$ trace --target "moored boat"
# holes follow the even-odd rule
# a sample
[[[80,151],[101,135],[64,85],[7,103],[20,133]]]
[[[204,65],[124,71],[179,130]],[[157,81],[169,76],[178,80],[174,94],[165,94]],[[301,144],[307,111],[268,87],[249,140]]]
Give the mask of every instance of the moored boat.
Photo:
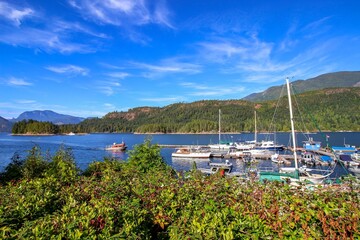
[[[196,147],[181,147],[183,148],[178,148],[172,153],[172,157],[174,157],[181,158],[179,157],[188,158],[210,158],[211,154],[211,151],[208,149],[210,148]]]
[[[263,141],[259,143],[260,144],[256,146],[255,149],[265,150],[276,151],[281,151],[285,149],[285,146],[283,145],[275,144],[274,141]]]
[[[351,155],[345,154],[341,154],[338,156],[338,160],[345,166],[350,166],[354,167],[355,166],[359,166],[360,164],[359,162],[354,161],[351,157]]]
[[[347,154],[352,154],[357,152],[357,150],[355,146],[351,146],[347,144],[343,145],[345,146],[332,146],[332,149],[335,153],[340,154],[346,153]]]
[[[274,153],[276,154],[271,155],[271,161],[275,163],[280,164],[284,163],[284,161],[280,156],[278,153]]]
[[[348,171],[357,177],[360,177],[360,167],[356,166],[352,166],[348,168]]]
[[[329,177],[333,170],[328,170],[312,169],[305,167],[298,167],[298,159],[296,150],[296,139],[295,134],[294,119],[292,109],[292,105],[290,89],[290,84],[288,78],[286,80],[289,109],[290,121],[291,125],[292,143],[295,167],[279,168],[279,172],[260,172],[260,180],[274,180],[283,181],[288,180],[294,184],[298,184],[298,182],[307,182],[311,183],[316,184],[322,183],[327,177]]]
[[[307,151],[316,151],[320,150],[321,146],[321,142],[319,141],[314,141],[312,137],[310,137],[307,141],[303,141],[303,148]]]
[[[216,144],[209,144],[208,147],[212,149],[223,150],[227,150],[235,147],[235,144],[232,142],[226,141],[222,141],[221,138],[221,109],[219,109],[219,120],[218,127],[219,125],[218,134],[218,143]]]
[[[233,166],[234,165],[227,160],[226,159],[225,163],[215,163],[213,162],[209,163],[210,168],[201,168],[197,169],[199,170],[203,173],[207,175],[216,174],[214,173],[219,173],[223,175],[227,175],[231,173]]]

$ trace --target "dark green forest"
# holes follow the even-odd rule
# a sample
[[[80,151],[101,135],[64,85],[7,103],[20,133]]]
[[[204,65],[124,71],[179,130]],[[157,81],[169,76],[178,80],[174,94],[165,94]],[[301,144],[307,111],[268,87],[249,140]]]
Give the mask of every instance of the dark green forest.
[[[257,130],[263,132],[290,131],[288,100],[286,95],[276,100],[257,102],[253,102],[241,100],[227,100],[223,101],[207,100],[190,103],[178,103],[162,107],[142,107],[131,109],[126,112],[111,112],[100,118],[92,118],[75,125],[49,126],[49,123],[43,123],[42,129],[47,133],[67,133],[71,132],[80,133],[105,132],[126,132],[149,133],[193,133],[218,132],[219,110],[221,108],[221,132],[241,132],[254,131],[255,126],[254,122],[255,110],[257,117]],[[360,131],[360,88],[331,88],[323,90],[313,91],[292,95],[296,131]],[[30,126],[24,127],[24,121],[14,125],[13,132],[18,134],[27,133],[40,133],[36,130],[41,123],[30,122]]]

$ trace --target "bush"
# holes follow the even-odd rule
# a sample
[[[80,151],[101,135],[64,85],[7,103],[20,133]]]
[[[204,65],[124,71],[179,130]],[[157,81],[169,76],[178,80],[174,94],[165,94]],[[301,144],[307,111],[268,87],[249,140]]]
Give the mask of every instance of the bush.
[[[111,160],[90,164],[84,175],[80,177],[72,163],[72,155],[65,149],[60,150],[54,157],[43,177],[28,178],[0,187],[0,238],[5,239],[131,239],[360,239],[360,213],[359,180],[353,178],[345,179],[341,185],[309,188],[302,186],[294,188],[284,183],[274,182],[262,182],[212,175],[206,178],[195,169],[185,176],[175,175],[164,165],[157,145],[152,145],[147,141],[134,149],[128,162],[119,162]],[[69,174],[55,172],[70,169]]]

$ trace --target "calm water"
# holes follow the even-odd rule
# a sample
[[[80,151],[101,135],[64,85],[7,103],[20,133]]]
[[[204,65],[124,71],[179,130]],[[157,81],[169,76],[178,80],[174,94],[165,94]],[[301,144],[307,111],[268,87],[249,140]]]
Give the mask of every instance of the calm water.
[[[206,144],[218,142],[218,134],[162,134],[156,135],[134,134],[95,134],[68,136],[12,136],[7,133],[0,133],[0,172],[4,169],[11,160],[11,157],[16,153],[25,158],[29,150],[35,145],[39,145],[43,153],[47,151],[53,154],[58,150],[61,145],[71,148],[75,157],[76,164],[82,169],[86,168],[88,164],[94,161],[101,161],[106,157],[114,157],[125,162],[128,156],[128,151],[115,153],[105,150],[105,146],[117,142],[125,141],[128,146],[128,150],[133,149],[134,145],[143,143],[145,139],[150,138],[152,143],[161,144],[179,144],[183,145],[198,144]],[[317,141],[321,141],[323,146],[326,146],[326,135],[329,136],[329,144],[333,146],[342,146],[344,143],[360,147],[360,132],[338,132],[340,133],[312,134],[306,136],[299,133],[297,135],[297,145],[301,146],[303,140],[310,136]],[[174,149],[161,149],[161,153],[167,163],[177,170],[187,170],[191,168],[194,160],[175,159],[170,156]],[[290,133],[278,133],[276,134],[258,134],[258,140],[274,140],[287,146],[291,145]],[[254,140],[254,134],[243,133],[245,134],[222,134],[222,140],[234,141],[241,140]],[[239,160],[229,159],[234,165],[236,171],[240,171],[244,169],[243,163]],[[260,160],[258,164],[262,167],[267,166],[277,167],[270,160],[262,161]],[[333,177],[339,176],[347,172],[342,167],[337,166]],[[209,160],[196,160],[197,167],[207,167]],[[223,161],[223,159],[212,159],[212,161]]]

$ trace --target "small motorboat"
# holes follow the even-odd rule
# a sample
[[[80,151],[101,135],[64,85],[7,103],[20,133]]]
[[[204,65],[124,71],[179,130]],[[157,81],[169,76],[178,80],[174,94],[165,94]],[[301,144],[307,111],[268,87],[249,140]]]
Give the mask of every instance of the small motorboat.
[[[106,146],[105,150],[106,148],[106,150],[115,151],[125,151],[127,147],[124,141],[121,143],[113,143],[112,145]]]

